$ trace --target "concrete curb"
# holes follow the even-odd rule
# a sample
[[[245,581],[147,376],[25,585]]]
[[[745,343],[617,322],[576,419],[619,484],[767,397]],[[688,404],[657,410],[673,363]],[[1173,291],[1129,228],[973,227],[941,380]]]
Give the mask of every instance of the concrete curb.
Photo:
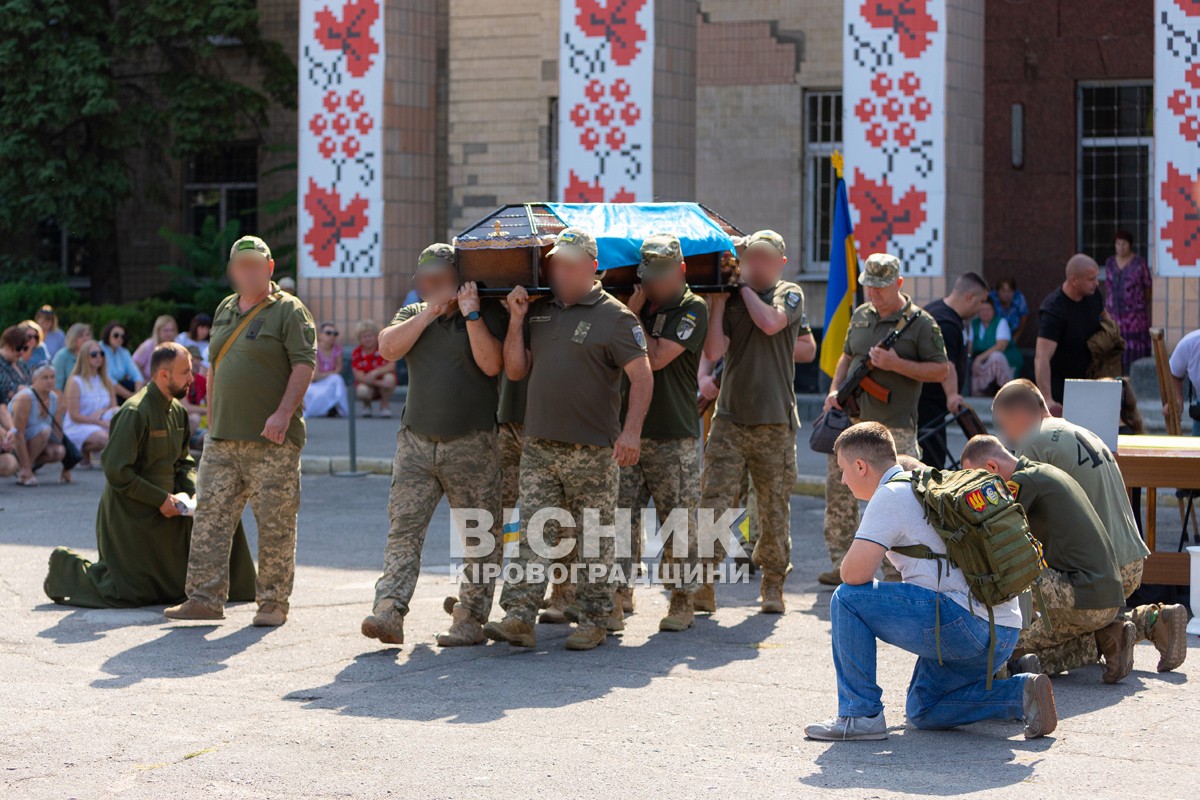
[[[335,474],[350,471],[350,460],[348,456],[329,457],[325,456],[301,456],[301,474]],[[392,471],[392,458],[362,457],[357,459],[356,471],[377,475],[390,475]]]

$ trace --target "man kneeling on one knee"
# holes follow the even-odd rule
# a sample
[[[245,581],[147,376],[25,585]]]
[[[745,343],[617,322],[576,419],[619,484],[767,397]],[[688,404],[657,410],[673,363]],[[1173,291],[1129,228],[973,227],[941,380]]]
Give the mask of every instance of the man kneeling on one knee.
[[[910,723],[921,729],[946,729],[988,719],[1024,719],[1026,738],[1041,737],[1055,730],[1057,719],[1050,679],[1043,675],[1022,674],[987,685],[991,639],[987,608],[971,597],[962,571],[947,561],[906,557],[892,548],[923,544],[935,552],[945,553],[944,542],[926,519],[909,482],[892,480],[903,475],[890,431],[879,423],[863,422],[846,429],[834,445],[843,480],[857,499],[869,502],[841,568],[842,581],[831,600],[832,642],[838,692],[838,717],[805,728],[808,738],[832,741],[885,739],[887,731],[876,673],[877,639],[919,656],[907,694],[906,713]],[[1016,599],[993,608],[995,618],[994,663],[1005,663],[1017,642],[1022,619]],[[874,581],[885,554],[902,575],[902,583]]]

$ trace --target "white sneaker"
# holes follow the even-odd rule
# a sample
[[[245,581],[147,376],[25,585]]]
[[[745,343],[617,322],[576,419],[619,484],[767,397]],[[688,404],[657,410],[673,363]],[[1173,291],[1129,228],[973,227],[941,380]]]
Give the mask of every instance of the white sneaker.
[[[810,725],[805,728],[806,738],[823,741],[851,741],[884,740],[888,735],[883,711],[873,717],[848,717],[840,716],[823,722]]]

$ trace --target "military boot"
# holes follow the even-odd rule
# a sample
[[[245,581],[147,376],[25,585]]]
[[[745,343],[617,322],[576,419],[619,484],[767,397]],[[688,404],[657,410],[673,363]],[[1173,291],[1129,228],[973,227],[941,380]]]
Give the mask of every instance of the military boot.
[[[1104,659],[1106,669],[1102,677],[1105,684],[1114,684],[1121,681],[1131,673],[1133,665],[1134,645],[1136,641],[1136,629],[1132,622],[1128,622],[1122,617],[1118,617],[1115,621],[1095,632],[1096,643]]]
[[[613,591],[612,600],[612,608],[606,622],[606,627],[609,632],[616,632],[623,631],[625,627],[620,589]]]
[[[700,586],[694,595],[692,601],[694,611],[712,613],[716,612],[715,588],[713,582],[706,582]]]
[[[632,586],[622,586],[616,590],[614,603],[619,603],[621,609],[624,614],[633,614],[635,610],[634,590]]]
[[[536,646],[536,634],[532,625],[510,615],[499,621],[492,621],[483,626],[482,631],[487,638],[497,641],[504,641],[513,646],[531,648]]]
[[[388,609],[368,616],[362,621],[360,630],[365,637],[377,639],[383,643],[392,644],[400,644],[404,643],[403,616],[393,609]]]
[[[287,612],[285,608],[282,604],[268,601],[261,604],[252,621],[252,625],[256,627],[277,627],[283,625],[287,619]]]
[[[1133,615],[1134,621],[1140,629],[1147,631],[1147,636],[1159,652],[1161,658],[1156,669],[1160,672],[1168,672],[1180,666],[1185,660],[1187,653],[1186,629],[1188,616],[1185,606],[1156,604],[1151,606],[1141,606],[1134,610]]]
[[[575,601],[575,585],[568,583],[554,583],[551,588],[551,593],[538,619],[539,624],[565,624],[568,620],[565,614],[565,609]]]
[[[605,627],[587,623],[580,623],[566,639],[565,644],[566,649],[580,651],[593,649],[605,643],[606,633]]]
[[[784,577],[776,573],[764,572],[761,583],[761,613],[780,614],[785,612],[786,607],[783,595],[783,585]]]
[[[163,613],[167,618],[177,620],[202,620],[206,621],[223,620],[225,617],[223,608],[213,608],[195,600],[187,599],[181,604],[166,608]]]
[[[470,646],[483,643],[486,639],[482,627],[469,610],[459,604],[451,610],[452,622],[450,628],[446,633],[438,634],[436,641],[440,647],[451,647]]]
[[[836,587],[842,583],[840,572],[840,568],[835,568],[831,570],[817,575],[817,581],[822,585]]]
[[[686,630],[694,625],[694,615],[692,597],[685,592],[676,590],[671,592],[669,609],[667,615],[660,621],[659,630],[666,632],[676,632]]]

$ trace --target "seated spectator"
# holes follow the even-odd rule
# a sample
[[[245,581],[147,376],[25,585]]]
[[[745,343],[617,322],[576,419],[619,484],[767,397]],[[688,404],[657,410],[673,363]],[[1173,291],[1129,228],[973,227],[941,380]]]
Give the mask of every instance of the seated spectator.
[[[209,341],[212,324],[212,316],[206,313],[199,313],[192,318],[188,331],[181,333],[174,340],[188,348],[196,347],[200,354],[200,359],[206,368],[209,366]]]
[[[1015,346],[1010,348],[1012,336],[1007,322],[997,315],[991,303],[983,303],[976,318],[971,321],[968,330],[968,338],[972,353],[971,378],[971,393],[976,396],[993,395],[999,388],[1012,379],[1015,370],[1006,356],[1009,349],[1020,352]]]
[[[1185,415],[1184,420],[1192,419],[1192,436],[1200,436],[1200,403],[1197,399],[1196,388],[1200,383],[1200,328],[1184,335],[1174,349],[1169,360],[1169,369],[1171,376],[1172,390],[1179,406]],[[1184,382],[1186,378],[1191,386],[1186,403],[1184,396]],[[1164,415],[1170,414],[1169,407],[1164,397],[1163,405]]]
[[[1035,374],[1037,386],[1050,402],[1050,411],[1056,416],[1061,416],[1063,390],[1066,379],[1086,379],[1093,359],[1087,341],[1101,329],[1101,321],[1108,318],[1098,280],[1099,269],[1093,258],[1077,253],[1067,263],[1064,283],[1045,298],[1039,310],[1039,326],[1035,354]]]
[[[1008,323],[1012,335],[1011,340],[1014,345],[1018,344],[1029,320],[1030,310],[1025,297],[1022,292],[1018,289],[1016,279],[1010,276],[1006,276],[998,281],[990,297],[998,315]]]
[[[107,443],[111,419],[117,408],[114,387],[105,369],[106,351],[96,341],[88,340],[81,345],[79,358],[63,394],[66,413],[63,425],[64,433],[79,449],[82,457],[79,466],[87,470],[92,467],[91,455],[101,452]]]
[[[894,547],[923,545],[938,553],[946,553],[944,542],[927,520],[909,482],[891,480],[905,474],[898,463],[893,438],[885,426],[871,422],[852,425],[837,438],[835,450],[843,481],[858,499],[868,503],[858,530],[841,566],[842,583],[833,594],[830,606],[833,654],[838,686],[838,717],[806,728],[808,738],[837,741],[887,738],[880,687],[876,681],[877,639],[919,656],[907,694],[906,713],[910,723],[921,729],[947,729],[987,719],[1024,719],[1026,738],[1041,737],[1055,730],[1057,719],[1050,679],[1043,675],[1022,674],[993,681],[990,691],[986,689],[991,638],[988,609],[972,599],[962,570],[946,561],[908,557],[893,551]],[[1017,643],[1022,619],[1016,599],[995,608],[995,663],[1004,663]],[[901,574],[902,582],[880,582],[873,579],[885,555]]]
[[[50,361],[50,356],[44,344],[44,332],[41,326],[33,320],[26,320],[18,324],[25,332],[30,346],[23,359],[26,365],[27,372],[31,375],[33,368]]]
[[[150,368],[150,359],[155,348],[162,343],[175,340],[179,332],[175,317],[168,315],[159,315],[153,324],[151,336],[140,344],[133,354],[132,358],[141,375],[148,375]]]
[[[187,510],[195,495],[196,464],[189,453],[187,415],[178,402],[191,381],[190,356],[179,344],[168,343],[156,348],[151,360],[150,383],[127,401],[112,420],[111,440],[102,457],[106,481],[96,518],[97,545],[102,559],[94,563],[66,548],[58,548],[51,553],[44,591],[56,603],[92,608],[164,605],[183,600],[193,518]],[[249,601],[255,597],[255,570],[245,535],[239,522],[230,554],[230,599]]]
[[[15,452],[16,431],[7,406],[0,403],[0,477],[9,477],[16,474],[19,470],[19,464]]]
[[[303,408],[306,416],[347,416],[349,412],[345,380],[342,376],[344,352],[338,341],[339,331],[332,323],[323,323],[320,328],[316,356],[316,370],[305,396]]]
[[[1031,532],[1042,545],[1046,565],[1036,583],[1045,606],[1040,608],[1043,617],[1021,632],[1013,657],[1035,654],[1046,674],[1057,674],[1099,662],[1099,654],[1105,661],[1104,683],[1117,683],[1132,671],[1136,628],[1120,614],[1125,598],[1115,552],[1107,531],[1081,486],[1065,472],[1051,465],[1014,457],[994,435],[974,436],[963,449],[963,468],[985,469],[1003,478],[1028,517]]]
[[[31,376],[23,358],[31,348],[26,331],[18,324],[4,330],[0,337],[0,405],[7,405],[18,390],[31,384]]]
[[[59,395],[54,389],[54,368],[47,363],[34,368],[32,385],[19,390],[11,401],[9,407],[14,433],[14,451],[19,464],[18,485],[32,487],[39,485],[34,472],[45,464],[62,462],[65,455],[65,449],[61,439],[63,411],[59,403]],[[59,482],[71,483],[70,470],[62,469]]]
[[[192,382],[180,402],[188,413],[189,427],[191,434],[189,443],[192,450],[202,450],[207,434],[207,392],[208,370],[201,360],[199,348],[192,346],[186,348],[191,358],[192,370]]]
[[[1104,526],[1113,547],[1126,599],[1139,588],[1142,582],[1143,562],[1149,552],[1142,539],[1122,474],[1111,451],[1094,432],[1049,414],[1044,397],[1032,381],[1018,380],[1004,386],[993,401],[993,418],[997,427],[1008,441],[1014,444],[1018,454],[1055,467],[1071,476],[1089,499]],[[1186,656],[1187,609],[1180,605],[1155,604],[1136,607],[1130,616],[1136,627],[1137,639],[1152,641],[1160,653],[1159,671],[1169,671],[1180,665]]]
[[[65,346],[65,336],[59,325],[57,315],[53,307],[49,305],[44,305],[34,314],[34,320],[41,328],[43,332],[43,343],[51,359]]]
[[[69,327],[65,335],[64,346],[55,353],[51,362],[55,369],[56,389],[61,393],[65,388],[66,382],[74,368],[80,344],[85,340],[93,338],[91,327],[84,323],[75,323]]]
[[[107,376],[119,401],[126,399],[143,386],[143,378],[125,345],[127,337],[125,326],[116,321],[110,321],[102,330],[100,344],[104,351]]]
[[[378,400],[380,405],[379,416],[386,418],[391,417],[390,403],[397,384],[397,378],[394,365],[383,358],[378,349],[379,326],[372,320],[362,320],[356,327],[356,334],[360,344],[352,351],[352,364],[356,398],[364,403],[363,417],[371,417],[373,413],[372,402]]]

